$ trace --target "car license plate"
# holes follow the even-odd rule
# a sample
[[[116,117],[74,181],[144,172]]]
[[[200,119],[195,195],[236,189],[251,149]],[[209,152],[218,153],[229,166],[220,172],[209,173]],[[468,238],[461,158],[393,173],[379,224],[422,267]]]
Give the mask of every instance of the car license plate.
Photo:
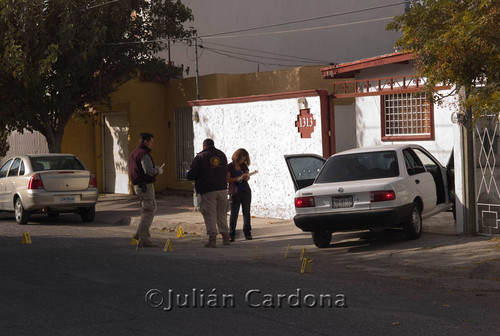
[[[351,196],[343,196],[341,197],[333,197],[333,208],[346,208],[353,207],[353,197]]]
[[[60,199],[61,203],[75,203],[75,196],[61,196]]]

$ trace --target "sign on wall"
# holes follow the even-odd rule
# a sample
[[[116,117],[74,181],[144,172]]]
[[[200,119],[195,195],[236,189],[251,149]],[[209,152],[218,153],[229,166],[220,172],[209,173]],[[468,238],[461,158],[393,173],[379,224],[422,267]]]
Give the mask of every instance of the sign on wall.
[[[301,134],[301,138],[311,138],[311,134],[314,132],[314,129],[316,125],[316,121],[311,113],[309,108],[305,108],[307,109],[301,109],[296,122],[295,123],[299,133]]]

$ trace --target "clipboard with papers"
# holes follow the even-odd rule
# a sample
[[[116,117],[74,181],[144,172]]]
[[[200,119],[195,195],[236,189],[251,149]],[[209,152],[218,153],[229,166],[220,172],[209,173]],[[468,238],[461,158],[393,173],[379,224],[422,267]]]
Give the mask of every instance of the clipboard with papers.
[[[249,173],[248,176],[251,176],[259,172],[257,171],[259,170],[255,170],[255,171]],[[237,181],[241,181],[243,178],[244,177],[239,177]]]

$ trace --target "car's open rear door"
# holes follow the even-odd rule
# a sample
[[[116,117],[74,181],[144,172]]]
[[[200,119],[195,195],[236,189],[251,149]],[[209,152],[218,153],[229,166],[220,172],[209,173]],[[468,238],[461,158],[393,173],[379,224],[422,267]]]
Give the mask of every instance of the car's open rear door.
[[[319,155],[313,154],[295,154],[291,155],[284,155],[290,173],[294,184],[295,190],[298,190],[311,185],[314,181],[326,161],[326,159]]]

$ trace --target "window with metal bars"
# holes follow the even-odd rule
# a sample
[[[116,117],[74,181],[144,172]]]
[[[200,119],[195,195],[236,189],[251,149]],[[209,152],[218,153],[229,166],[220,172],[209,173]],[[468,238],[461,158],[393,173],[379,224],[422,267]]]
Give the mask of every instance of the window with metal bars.
[[[430,140],[434,140],[433,103],[425,94],[418,92],[416,93],[405,93],[386,95],[381,96],[382,141]]]
[[[176,179],[182,180],[186,180],[185,173],[190,167],[190,165],[194,157],[194,143],[193,145],[194,138],[192,118],[192,108],[185,108],[183,109],[174,109],[175,125],[175,155],[176,161],[175,165],[176,173]]]

